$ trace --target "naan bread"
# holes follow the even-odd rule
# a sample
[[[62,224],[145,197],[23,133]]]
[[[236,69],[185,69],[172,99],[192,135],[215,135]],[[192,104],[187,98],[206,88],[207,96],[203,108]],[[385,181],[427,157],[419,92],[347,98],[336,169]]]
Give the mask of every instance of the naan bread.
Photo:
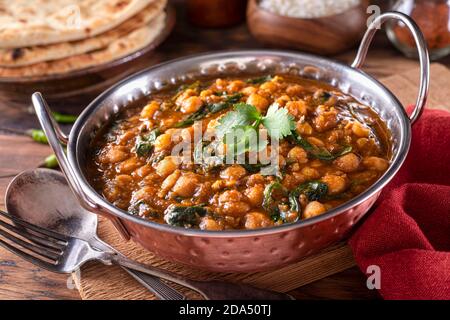
[[[36,46],[24,48],[6,49],[0,49],[0,67],[15,67],[26,66],[47,61],[57,60],[90,52],[104,48],[112,42],[129,33],[146,25],[164,10],[167,0],[156,0],[139,13],[116,28],[94,37],[83,40],[53,44],[45,46]]]
[[[155,0],[0,0],[0,48],[16,48],[79,40],[98,35],[116,27],[142,10]]]
[[[161,32],[165,26],[166,18],[166,14],[162,13],[148,24],[144,27],[140,28],[125,36],[112,42],[112,43],[103,49],[84,54],[71,57],[59,60],[39,63],[29,66],[14,68],[0,68],[0,77],[11,77],[15,78],[22,77],[30,77],[66,73],[98,65],[112,61],[133,53],[152,43]]]

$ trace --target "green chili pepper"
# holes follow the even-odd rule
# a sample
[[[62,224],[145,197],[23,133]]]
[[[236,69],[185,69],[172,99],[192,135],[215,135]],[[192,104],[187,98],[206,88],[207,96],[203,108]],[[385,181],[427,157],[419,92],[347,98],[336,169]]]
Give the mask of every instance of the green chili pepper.
[[[43,144],[48,144],[48,140],[43,130],[33,129],[30,130],[26,133],[31,136],[32,139],[36,142]]]
[[[52,112],[54,118],[56,122],[63,124],[71,124],[75,123],[78,117],[73,115],[63,114],[56,112]]]
[[[56,156],[53,154],[45,158],[44,162],[44,166],[47,168],[52,169],[57,168],[59,165]]]

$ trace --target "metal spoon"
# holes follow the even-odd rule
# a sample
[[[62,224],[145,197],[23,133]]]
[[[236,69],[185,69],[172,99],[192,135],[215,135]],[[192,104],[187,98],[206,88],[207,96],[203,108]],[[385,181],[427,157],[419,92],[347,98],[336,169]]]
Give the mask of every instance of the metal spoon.
[[[238,284],[219,281],[196,281],[182,277],[176,274],[150,266],[146,266],[130,260],[121,254],[115,255],[116,251],[98,238],[96,234],[97,224],[97,216],[82,209],[71,192],[63,175],[57,171],[45,169],[36,169],[19,174],[10,184],[6,194],[6,204],[8,212],[30,223],[49,229],[67,236],[74,237],[84,240],[97,250],[113,254],[113,260],[121,265],[171,281],[196,291],[208,299],[224,300],[229,299],[245,300],[250,299],[275,300],[293,300],[293,297],[287,294],[261,289],[243,284]],[[162,281],[160,284],[166,285]]]
[[[101,251],[115,253],[121,256],[119,252],[98,238],[97,233],[97,215],[87,211],[80,206],[71,192],[63,175],[57,171],[45,169],[36,169],[21,173],[12,180],[8,187],[6,194],[6,206],[9,213],[35,225],[46,228],[70,237],[75,237],[87,241]],[[158,278],[141,272],[122,267],[127,272],[161,300],[182,300],[187,298]]]

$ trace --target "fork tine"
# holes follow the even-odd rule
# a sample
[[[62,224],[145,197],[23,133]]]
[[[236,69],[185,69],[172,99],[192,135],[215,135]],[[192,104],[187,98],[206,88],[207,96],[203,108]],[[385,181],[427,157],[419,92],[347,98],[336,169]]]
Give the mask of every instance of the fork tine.
[[[38,233],[40,233],[48,237],[53,238],[54,238],[60,241],[67,242],[68,238],[65,236],[61,234],[57,233],[45,228],[39,227],[35,225],[29,223],[15,216],[1,210],[0,211],[0,216],[3,216],[20,225],[24,227],[32,230]]]
[[[19,226],[19,227],[12,225],[9,224],[4,221],[0,220],[0,226],[13,232],[23,237],[32,242],[34,242],[49,249],[50,250],[54,251],[56,253],[60,253],[64,247],[64,245],[57,242],[56,241],[60,241],[58,240],[52,241],[47,238],[44,238],[40,236],[31,233],[25,228]]]
[[[26,242],[21,239],[18,238],[14,235],[5,231],[2,229],[0,229],[0,235],[14,243],[19,245],[24,248],[44,257],[48,259],[50,259],[56,262],[60,256],[60,255],[57,254],[30,242]]]
[[[31,263],[47,270],[55,272],[56,270],[55,266],[50,263],[40,259],[38,259],[27,253],[9,244],[1,239],[0,240],[0,246],[1,246],[6,249],[20,257],[30,262]]]

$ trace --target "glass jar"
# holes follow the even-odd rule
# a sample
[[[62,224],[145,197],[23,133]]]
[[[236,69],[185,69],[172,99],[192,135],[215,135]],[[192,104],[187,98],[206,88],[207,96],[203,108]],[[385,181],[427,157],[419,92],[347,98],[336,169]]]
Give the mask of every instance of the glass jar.
[[[196,26],[208,28],[217,28],[234,26],[245,20],[245,16],[247,4],[247,0],[188,0],[187,3],[188,18],[191,23]]]
[[[393,2],[392,10],[404,13],[412,17],[419,26],[426,39],[430,53],[430,59],[436,60],[450,54],[450,0],[398,0]],[[415,42],[411,34],[403,23],[399,22],[392,22],[387,24],[387,34],[392,43],[408,57],[417,57],[417,52]]]

